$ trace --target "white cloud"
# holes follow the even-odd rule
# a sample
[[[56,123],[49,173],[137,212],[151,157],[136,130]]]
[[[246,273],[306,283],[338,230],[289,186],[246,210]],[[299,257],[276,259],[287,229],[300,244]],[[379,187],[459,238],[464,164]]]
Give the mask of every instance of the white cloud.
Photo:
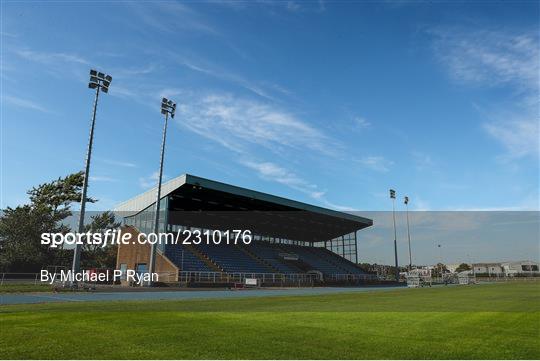
[[[293,1],[288,1],[286,4],[287,9],[290,11],[296,11],[300,9],[300,5],[297,3]]]
[[[85,65],[90,65],[90,62],[84,58],[76,54],[65,53],[61,52],[39,52],[26,49],[24,50],[18,50],[14,52],[24,58],[29,60],[46,64],[55,64],[59,62],[64,62],[80,64]]]
[[[139,179],[139,183],[140,187],[146,189],[154,187],[157,187],[157,184],[159,176],[159,171],[158,173],[157,171],[146,177],[140,177]],[[168,176],[164,175],[163,174],[163,182],[167,177]]]
[[[3,96],[2,98],[3,102],[22,108],[30,109],[31,110],[35,110],[44,113],[51,113],[51,111],[37,103],[31,100],[21,98],[12,96]]]
[[[118,181],[117,179],[105,176],[91,176],[88,178],[92,181],[101,182],[114,182]]]
[[[121,161],[110,159],[104,159],[100,158],[98,159],[104,163],[116,166],[131,168],[136,168],[137,166],[136,164],[131,162]]]
[[[354,120],[356,124],[356,126],[362,129],[369,128],[371,125],[371,123],[364,118],[362,117],[355,117]]]
[[[192,8],[180,2],[154,2],[150,3],[140,2],[126,2],[125,4],[139,19],[145,26],[137,25],[137,30],[142,31],[149,26],[163,32],[185,31],[215,35],[219,36],[219,32],[199,13]]]
[[[137,77],[154,73],[159,67],[155,64],[150,64],[141,67],[137,67],[127,68],[123,67],[118,69],[110,69],[112,75],[113,73],[116,79]]]
[[[486,123],[483,125],[488,134],[500,142],[507,150],[509,158],[517,158],[529,155],[537,156],[540,154],[539,143],[540,136],[538,120],[533,119],[529,119],[505,121]]]
[[[368,168],[379,172],[387,172],[391,169],[389,168],[395,163],[392,161],[388,160],[385,158],[381,156],[365,156],[358,160],[359,163]]]
[[[306,194],[315,199],[320,199],[325,193],[319,190],[317,186],[306,181],[290,171],[273,163],[267,162],[241,161],[241,163],[247,167],[256,171],[262,178],[282,184]]]
[[[278,152],[284,148],[294,148],[304,150],[309,149],[328,154],[332,153],[332,146],[330,140],[319,131],[292,114],[267,104],[256,101],[220,95],[210,95],[179,106],[177,110],[180,114],[181,124],[187,127],[194,132],[202,136],[217,142],[230,149],[244,154],[249,145],[261,146],[273,151]]]
[[[259,162],[244,160],[240,162],[240,163],[247,167],[256,171],[260,177],[266,180],[276,182],[285,185],[290,188],[306,194],[313,199],[321,203],[327,207],[341,211],[354,211],[354,208],[346,206],[338,205],[327,200],[325,196],[326,192],[319,189],[317,185],[310,182],[300,177],[295,173],[276,164],[271,162]]]
[[[424,170],[428,168],[430,168],[434,166],[434,161],[433,161],[431,156],[425,153],[417,151],[412,151],[411,154],[413,158],[415,165],[418,170]]]
[[[267,86],[263,86],[251,80],[246,79],[242,76],[228,70],[223,69],[218,66],[210,64],[208,62],[199,60],[197,63],[190,59],[178,54],[171,54],[180,64],[194,71],[228,82],[232,83],[262,98],[270,100],[276,100],[276,99],[273,93],[278,93],[288,95],[290,95],[290,91],[277,84],[270,84]]]
[[[464,83],[490,87],[499,87],[504,86],[513,91],[520,100],[511,100],[500,109],[494,109],[484,112],[490,114],[491,119],[482,125],[487,134],[502,144],[507,152],[506,158],[514,159],[529,155],[539,156],[539,129],[538,106],[540,62],[540,39],[537,30],[526,32],[492,31],[487,30],[479,31],[473,31],[463,28],[455,28],[443,29],[439,28],[431,32],[435,37],[435,48],[437,56],[447,67],[454,79]]]
[[[485,30],[481,31],[473,31],[463,28],[450,28],[444,29],[440,28],[432,31],[436,38],[435,49],[438,57],[448,68],[455,79],[460,81],[477,83],[493,86],[508,83],[512,83],[521,87],[531,89],[538,89],[538,78],[540,57],[539,52],[540,48],[536,31],[528,33],[515,33]]]

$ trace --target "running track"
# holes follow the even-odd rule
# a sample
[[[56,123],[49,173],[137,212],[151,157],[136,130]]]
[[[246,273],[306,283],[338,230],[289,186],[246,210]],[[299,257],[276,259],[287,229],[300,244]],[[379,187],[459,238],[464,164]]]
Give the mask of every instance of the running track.
[[[0,294],[0,305],[19,304],[70,302],[101,301],[140,301],[173,300],[204,299],[255,297],[281,296],[319,295],[352,292],[373,292],[387,290],[394,290],[404,287],[365,287],[347,288],[331,287],[309,288],[273,289],[243,290],[205,290],[183,291],[159,291],[137,292],[80,292],[58,293],[47,292],[35,293],[8,293]]]

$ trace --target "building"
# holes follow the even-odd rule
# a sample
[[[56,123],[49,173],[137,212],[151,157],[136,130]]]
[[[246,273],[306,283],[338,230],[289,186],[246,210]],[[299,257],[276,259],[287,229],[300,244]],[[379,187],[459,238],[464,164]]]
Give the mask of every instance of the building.
[[[458,269],[461,264],[459,263],[455,263],[457,264],[447,264],[445,265],[447,270],[452,273],[455,273],[457,269]]]
[[[501,264],[503,271],[506,276],[515,276],[519,275],[526,276],[535,276],[540,275],[539,266],[539,262],[525,261],[517,261],[515,262],[505,262]]]
[[[515,261],[513,262],[482,263],[477,263],[473,264],[473,270],[474,274],[478,275],[499,276],[536,276],[540,275],[539,266],[539,262],[527,261]]]
[[[498,275],[502,275],[503,271],[502,267],[500,263],[475,263],[473,264],[472,265],[472,269],[474,274],[491,275],[495,276]]]
[[[176,178],[162,185],[160,205],[159,231],[181,236],[176,244],[162,242],[157,245],[156,272],[166,273],[169,281],[189,279],[230,279],[231,275],[243,275],[239,278],[260,277],[266,279],[283,279],[283,274],[289,279],[316,275],[320,280],[365,279],[373,277],[358,268],[357,232],[373,224],[372,220],[352,214],[340,212],[186,174]],[[141,232],[147,234],[153,231],[156,188],[118,205],[115,211],[124,221],[123,232],[129,232],[135,236]],[[149,244],[119,245],[116,269],[133,269],[139,272],[147,272],[150,252]],[[231,237],[234,230],[249,235],[251,242],[232,242]]]

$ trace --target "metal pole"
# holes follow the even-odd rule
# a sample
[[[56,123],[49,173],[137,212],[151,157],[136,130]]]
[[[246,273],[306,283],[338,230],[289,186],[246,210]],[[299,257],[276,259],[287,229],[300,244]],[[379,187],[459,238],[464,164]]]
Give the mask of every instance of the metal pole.
[[[408,204],[406,204],[406,212],[407,224],[408,242],[409,260],[409,270],[412,270],[412,260],[411,245],[410,230],[409,223],[409,219]]]
[[[93,141],[94,132],[96,115],[97,107],[99,96],[101,86],[97,86],[94,104],[89,138],[88,145],[85,168],[82,192],[81,199],[81,204],[78,223],[78,233],[82,234],[84,231],[85,205],[86,206],[87,191],[89,176],[90,164]],[[79,272],[80,268],[80,262],[81,246],[80,244],[76,244],[74,251],[73,261],[72,266],[72,270],[73,274]],[[72,282],[72,284],[76,284],[76,282]]]
[[[155,206],[155,214],[153,231],[157,238],[155,242],[151,246],[151,250],[149,264],[149,271],[151,275],[155,270],[156,244],[159,239],[158,235],[159,227],[159,215],[160,207],[161,189],[163,168],[165,147],[167,126],[168,122],[168,113],[166,113],[165,118],[161,150],[160,163],[160,167],[158,181],[157,192]],[[151,281],[149,281],[149,285],[151,285]]]
[[[399,282],[399,273],[398,262],[397,243],[397,232],[396,227],[395,208],[395,200],[394,198],[392,199],[393,215],[394,237],[394,241],[395,259],[395,272],[396,282]]]

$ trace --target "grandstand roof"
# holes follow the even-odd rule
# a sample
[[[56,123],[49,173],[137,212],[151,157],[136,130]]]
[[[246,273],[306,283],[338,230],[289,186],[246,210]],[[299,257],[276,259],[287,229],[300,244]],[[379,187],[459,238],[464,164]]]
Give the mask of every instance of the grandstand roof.
[[[222,229],[226,226],[230,229],[250,229],[259,234],[295,240],[312,241],[324,241],[368,227],[374,224],[372,220],[352,214],[337,211],[219,182],[187,174],[185,174],[163,184],[161,188],[161,198],[169,196],[169,223],[212,229]],[[134,215],[155,203],[156,187],[119,205],[115,210],[125,216]]]

